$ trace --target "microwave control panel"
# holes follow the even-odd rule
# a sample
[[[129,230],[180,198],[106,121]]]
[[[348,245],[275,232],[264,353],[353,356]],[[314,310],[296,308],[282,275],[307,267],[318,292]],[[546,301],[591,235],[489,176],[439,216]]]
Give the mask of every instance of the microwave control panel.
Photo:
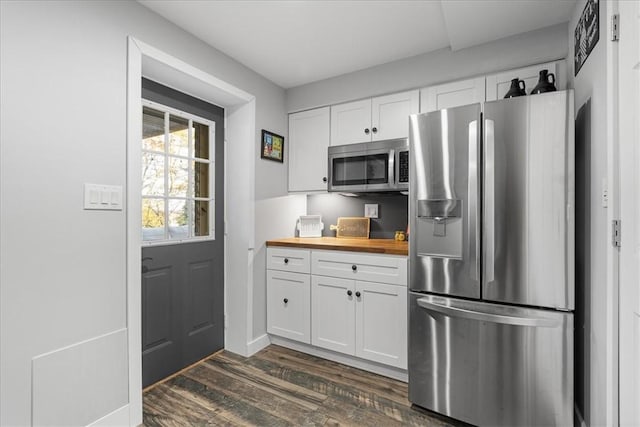
[[[398,154],[398,183],[409,183],[409,151],[400,151]]]

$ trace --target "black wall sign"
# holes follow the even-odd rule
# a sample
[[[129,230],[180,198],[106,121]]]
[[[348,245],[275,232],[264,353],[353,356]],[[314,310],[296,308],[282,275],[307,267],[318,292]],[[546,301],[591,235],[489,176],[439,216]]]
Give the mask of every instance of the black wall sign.
[[[577,24],[574,34],[574,61],[575,77],[578,73],[599,39],[599,0],[588,0]]]

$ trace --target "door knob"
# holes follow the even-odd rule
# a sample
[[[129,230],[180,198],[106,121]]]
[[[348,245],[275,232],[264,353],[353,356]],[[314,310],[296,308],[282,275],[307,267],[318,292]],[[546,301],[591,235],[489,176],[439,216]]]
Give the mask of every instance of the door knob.
[[[356,271],[357,269],[357,265],[353,264],[355,265],[351,265],[353,266],[351,267],[353,271]]]
[[[286,305],[288,302],[288,298],[284,298],[283,301]]]
[[[358,299],[361,295],[361,294],[358,290],[356,293],[356,297],[358,297]]]
[[[372,130],[373,133],[377,133],[377,127],[373,127]]]
[[[352,294],[353,294],[351,290],[348,290],[347,293],[348,296],[352,296]]]
[[[288,258],[285,258],[284,261],[285,264],[288,264],[289,261]]]
[[[368,135],[370,132],[371,131],[367,128],[365,128],[364,131],[364,133]]]
[[[327,177],[323,177],[322,180],[325,184],[328,180]]]

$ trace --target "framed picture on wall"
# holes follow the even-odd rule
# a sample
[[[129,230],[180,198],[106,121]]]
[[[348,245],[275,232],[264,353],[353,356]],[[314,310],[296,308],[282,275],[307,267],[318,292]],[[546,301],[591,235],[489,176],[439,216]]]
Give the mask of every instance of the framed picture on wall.
[[[261,146],[261,158],[277,161],[283,163],[284,137],[263,129],[262,131]]]
[[[577,24],[574,33],[574,61],[575,77],[578,73],[599,39],[599,0],[587,0],[586,4]]]

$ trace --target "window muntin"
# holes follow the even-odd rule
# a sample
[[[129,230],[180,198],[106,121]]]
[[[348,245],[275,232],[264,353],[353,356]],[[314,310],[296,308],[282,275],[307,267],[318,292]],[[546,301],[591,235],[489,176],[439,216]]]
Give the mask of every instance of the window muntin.
[[[212,157],[215,126],[214,122],[143,99],[142,179],[142,235],[144,243],[173,242],[191,240],[214,239],[214,208],[213,179],[215,164]]]

